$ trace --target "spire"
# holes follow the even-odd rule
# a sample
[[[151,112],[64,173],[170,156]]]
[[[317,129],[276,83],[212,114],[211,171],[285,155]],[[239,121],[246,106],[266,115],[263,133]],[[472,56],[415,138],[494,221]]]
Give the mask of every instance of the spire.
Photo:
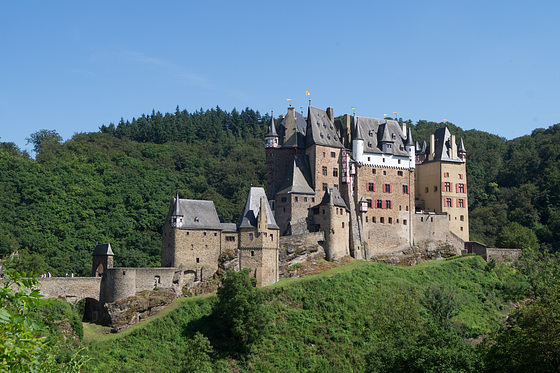
[[[381,141],[384,142],[394,142],[394,141],[391,136],[388,128],[387,123],[385,123],[383,130],[383,135]]]
[[[179,199],[178,190],[176,193],[175,204],[173,214],[175,216],[183,216],[183,214],[181,210],[181,207]]]
[[[269,126],[267,134],[264,136],[269,137],[278,137],[275,126],[274,118],[271,115],[271,120]]]
[[[354,139],[352,140],[363,140],[363,138],[361,134],[359,122],[358,124],[358,118],[356,118],[355,123],[356,121],[356,125]]]
[[[464,145],[463,138],[461,138],[459,148],[458,147],[458,152],[462,152],[466,153],[466,151]]]
[[[412,137],[412,134],[410,126],[408,129],[408,135],[407,140],[405,146],[413,146],[414,144]]]

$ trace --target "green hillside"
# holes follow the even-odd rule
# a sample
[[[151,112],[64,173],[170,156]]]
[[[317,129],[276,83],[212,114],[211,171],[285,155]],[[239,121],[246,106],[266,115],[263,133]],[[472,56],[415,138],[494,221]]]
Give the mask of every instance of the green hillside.
[[[505,267],[493,268],[478,257],[464,257],[405,268],[387,266],[383,264],[358,262],[320,275],[293,281],[284,280],[273,286],[254,290],[262,300],[263,325],[260,339],[245,350],[238,348],[239,341],[227,341],[219,331],[219,320],[211,315],[216,296],[199,299],[180,299],[180,306],[168,313],[121,335],[104,337],[90,335],[89,353],[93,358],[91,369],[100,372],[110,370],[122,372],[148,371],[155,372],[226,371],[322,372],[339,371],[480,371],[484,365],[484,354],[476,346],[479,335],[488,335],[503,329],[504,316],[510,308],[508,301],[519,299],[526,293],[527,284],[519,273]]]

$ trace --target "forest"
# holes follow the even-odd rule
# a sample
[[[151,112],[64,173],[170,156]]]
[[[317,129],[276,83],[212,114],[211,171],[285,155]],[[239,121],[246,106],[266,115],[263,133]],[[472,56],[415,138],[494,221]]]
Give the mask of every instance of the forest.
[[[110,242],[115,252],[116,266],[159,266],[161,246],[161,229],[171,201],[177,190],[182,198],[214,200],[219,214],[228,222],[237,222],[249,186],[266,186],[266,173],[263,138],[271,118],[251,109],[226,111],[218,107],[190,113],[177,107],[174,114],[156,112],[116,124],[102,125],[97,133],[78,133],[65,141],[53,130],[39,130],[27,139],[34,147],[35,159],[12,143],[0,142],[0,192],[3,196],[0,202],[0,256],[18,251],[21,261],[21,268],[39,273],[89,275],[91,252],[97,242]],[[451,123],[439,123],[421,120],[416,123],[408,122],[414,138],[422,144],[436,128],[446,125],[457,138],[463,138],[467,152],[467,172],[471,239],[499,247],[532,247],[555,252],[560,249],[560,146],[560,124],[555,124],[546,129],[536,129],[529,135],[509,140],[478,130],[464,130]]]

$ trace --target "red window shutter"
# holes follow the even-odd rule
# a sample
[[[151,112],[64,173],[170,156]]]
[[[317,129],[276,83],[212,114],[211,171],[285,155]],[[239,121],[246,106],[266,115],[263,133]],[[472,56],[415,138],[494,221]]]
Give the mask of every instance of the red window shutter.
[[[389,193],[392,193],[392,186],[390,183],[389,188]]]
[[[449,199],[452,201],[450,201],[451,203],[450,207],[453,207],[453,203],[454,199],[453,198]]]
[[[467,185],[465,182],[464,187],[464,193],[467,193]]]
[[[445,182],[442,182],[441,185],[441,191],[444,192],[445,190]]]
[[[456,187],[456,193],[459,193],[459,185],[457,182]]]
[[[373,189],[374,193],[376,191],[376,187],[374,182],[373,184]]]
[[[450,182],[450,191],[452,191],[453,187],[452,189],[453,184],[454,183]]]
[[[386,202],[384,199],[382,202],[382,208],[385,209],[386,207]]]

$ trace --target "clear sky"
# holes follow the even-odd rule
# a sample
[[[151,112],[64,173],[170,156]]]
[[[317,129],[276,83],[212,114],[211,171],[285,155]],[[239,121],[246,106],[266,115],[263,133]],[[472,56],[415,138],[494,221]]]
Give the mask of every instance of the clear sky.
[[[306,91],[311,91],[312,105],[320,108],[333,107],[336,116],[351,112],[354,106],[357,115],[379,118],[396,111],[402,119],[449,121],[463,128],[483,130],[509,139],[528,134],[535,128],[548,126],[560,122],[558,90],[560,79],[560,1],[480,1],[476,0],[414,1],[215,1],[22,1],[1,1],[0,9],[0,141],[11,141],[27,149],[25,138],[41,129],[56,129],[66,140],[77,132],[97,131],[100,125],[139,116],[152,111],[173,112],[177,106],[190,112],[219,106],[225,110],[251,108],[264,114],[273,110],[275,116],[285,113],[289,98],[294,106],[307,108]]]

